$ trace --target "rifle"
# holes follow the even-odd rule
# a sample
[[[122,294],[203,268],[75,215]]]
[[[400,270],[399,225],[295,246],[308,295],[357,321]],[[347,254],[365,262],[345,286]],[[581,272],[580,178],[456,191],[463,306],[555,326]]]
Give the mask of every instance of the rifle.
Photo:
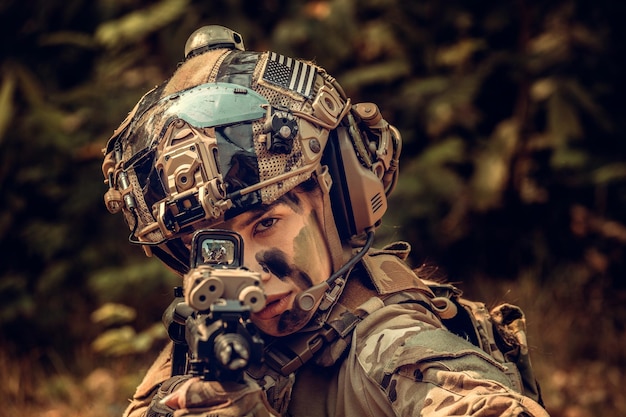
[[[252,364],[260,364],[263,360],[264,341],[250,319],[251,313],[262,310],[265,305],[265,295],[262,289],[260,275],[243,267],[243,240],[238,233],[226,230],[204,229],[195,233],[191,243],[190,270],[184,277],[183,286],[174,288],[175,299],[163,314],[163,322],[174,345],[172,353],[172,375],[190,374],[207,381],[227,381],[242,382],[245,370]]]

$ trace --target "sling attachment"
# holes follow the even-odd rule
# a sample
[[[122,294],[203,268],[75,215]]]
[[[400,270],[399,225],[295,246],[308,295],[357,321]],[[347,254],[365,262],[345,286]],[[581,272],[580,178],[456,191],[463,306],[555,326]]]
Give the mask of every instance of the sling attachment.
[[[281,339],[279,343],[270,344],[265,351],[265,361],[268,366],[286,376],[294,372],[314,356],[325,344],[333,341],[337,336],[336,331],[331,327],[327,327],[305,334],[299,333],[290,337]]]
[[[442,322],[449,331],[467,340],[484,351],[506,368],[505,374],[509,377],[512,387],[519,392],[543,405],[540,388],[535,377],[530,359],[526,337],[526,327],[525,316],[522,310],[517,306],[505,303],[488,310],[484,303],[472,301],[462,297],[462,291],[451,284],[423,280],[437,297],[433,301],[446,298],[456,307],[456,314],[448,316],[441,316]]]
[[[265,364],[285,376],[291,374],[315,356],[316,363],[322,366],[330,366],[343,354],[350,344],[353,330],[362,319],[376,310],[390,304],[409,302],[423,303],[429,317],[429,322],[438,323],[431,300],[434,295],[401,260],[408,248],[400,242],[381,249],[372,249],[347,271],[349,278],[338,277],[332,281],[333,286],[325,295],[316,314],[311,321],[312,325],[294,334],[269,342],[265,350]]]
[[[269,402],[279,415],[285,415],[295,380],[295,372],[315,356],[320,353],[315,359],[319,365],[319,358],[329,357],[325,351],[332,350],[337,346],[342,346],[342,352],[350,343],[352,331],[361,318],[346,312],[345,308],[338,303],[333,310],[340,310],[345,312],[339,319],[335,319],[321,327],[315,328],[273,341],[270,341],[266,347],[264,363],[252,366],[247,371],[248,375],[255,379],[266,393]]]
[[[286,376],[298,369],[324,348],[328,348],[316,360],[321,366],[329,366],[337,359],[350,344],[352,332],[364,316],[383,306],[382,301],[376,297],[374,291],[363,289],[358,276],[351,276],[348,280],[340,279],[334,281],[345,290],[333,294],[333,290],[323,302],[334,305],[332,309],[325,311],[321,308],[312,322],[313,324],[297,333],[268,343],[265,353],[265,362],[272,368]],[[343,303],[348,300],[353,303],[358,302],[358,307],[347,306]],[[374,297],[378,301],[370,301]]]

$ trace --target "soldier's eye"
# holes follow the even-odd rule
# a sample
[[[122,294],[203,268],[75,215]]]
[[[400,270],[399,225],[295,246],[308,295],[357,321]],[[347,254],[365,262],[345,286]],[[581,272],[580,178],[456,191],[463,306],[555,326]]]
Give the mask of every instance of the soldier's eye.
[[[265,232],[273,226],[274,226],[278,219],[272,217],[268,217],[261,220],[255,225],[254,232],[256,234]]]

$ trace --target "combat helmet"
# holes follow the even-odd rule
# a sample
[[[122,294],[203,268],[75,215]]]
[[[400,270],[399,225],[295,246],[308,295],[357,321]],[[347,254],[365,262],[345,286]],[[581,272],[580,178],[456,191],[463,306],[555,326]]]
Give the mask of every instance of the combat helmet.
[[[123,213],[131,231],[129,239],[182,275],[188,271],[189,251],[182,238],[196,229],[211,227],[260,204],[269,204],[305,181],[314,178],[330,200],[339,240],[346,241],[372,230],[379,224],[387,206],[387,197],[395,184],[401,144],[399,132],[382,118],[377,107],[373,103],[352,104],[336,80],[316,64],[276,53],[245,51],[241,35],[221,26],[213,25],[200,28],[190,36],[185,48],[185,59],[170,79],[145,94],[113,134],[104,150],[103,174],[109,187],[104,198],[108,211]]]

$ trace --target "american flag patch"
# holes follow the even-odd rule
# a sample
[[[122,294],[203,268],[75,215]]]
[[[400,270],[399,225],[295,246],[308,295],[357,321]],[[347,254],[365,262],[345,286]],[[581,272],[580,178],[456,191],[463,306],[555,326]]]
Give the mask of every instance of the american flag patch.
[[[262,79],[270,83],[288,89],[297,93],[310,99],[316,75],[316,71],[315,67],[298,60],[278,54],[274,52],[270,52],[265,70]]]

